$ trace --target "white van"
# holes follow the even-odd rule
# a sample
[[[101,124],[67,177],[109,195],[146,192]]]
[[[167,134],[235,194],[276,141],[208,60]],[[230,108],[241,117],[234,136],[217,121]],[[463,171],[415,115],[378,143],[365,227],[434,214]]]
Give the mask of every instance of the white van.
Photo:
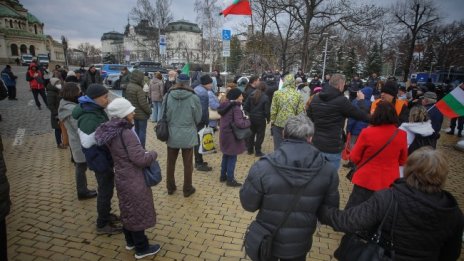
[[[22,54],[21,57],[21,64],[24,66],[29,66],[31,63],[33,59],[33,56],[28,54]]]

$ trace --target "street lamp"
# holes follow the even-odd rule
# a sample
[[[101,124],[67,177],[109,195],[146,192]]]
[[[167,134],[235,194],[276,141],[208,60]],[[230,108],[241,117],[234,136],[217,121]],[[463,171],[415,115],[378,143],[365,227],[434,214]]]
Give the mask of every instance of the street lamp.
[[[324,33],[321,35],[326,36],[326,40],[325,44],[324,53],[323,68],[322,77],[321,79],[324,79],[325,73],[326,63],[327,53],[328,45],[328,41],[329,37],[331,39],[337,38],[337,36],[328,36],[328,33]]]
[[[394,68],[393,72],[393,76],[396,76],[396,72],[398,59],[399,56],[404,54],[405,53],[398,52],[396,55]]]

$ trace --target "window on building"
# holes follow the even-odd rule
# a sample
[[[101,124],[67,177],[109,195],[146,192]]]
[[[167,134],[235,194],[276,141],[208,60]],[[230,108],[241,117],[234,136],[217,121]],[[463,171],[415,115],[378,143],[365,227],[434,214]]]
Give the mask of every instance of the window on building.
[[[15,44],[11,44],[11,55],[13,56],[17,56],[19,55],[18,50],[18,46]]]
[[[20,50],[21,54],[27,54],[27,46],[23,44],[23,45],[20,46]]]
[[[35,56],[35,47],[32,45],[30,45],[29,49],[29,53],[33,56]]]
[[[36,35],[38,33],[37,29],[37,25],[34,25],[34,30]]]
[[[10,28],[13,28],[13,21],[11,20],[9,20],[10,26]]]

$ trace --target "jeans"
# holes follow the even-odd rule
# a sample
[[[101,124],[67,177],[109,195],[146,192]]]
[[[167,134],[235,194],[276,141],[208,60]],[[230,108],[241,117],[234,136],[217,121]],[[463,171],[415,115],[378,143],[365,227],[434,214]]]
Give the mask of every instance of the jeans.
[[[193,162],[193,148],[181,148],[183,149],[175,148],[171,148],[167,147],[167,167],[166,182],[166,186],[168,191],[172,191],[176,190],[175,173],[175,167],[178,155],[180,150],[182,151],[182,155],[184,168],[184,183],[183,190],[184,192],[192,190],[192,184]]]
[[[111,171],[107,172],[95,172],[95,174],[98,186],[97,193],[97,210],[98,214],[97,221],[97,227],[101,228],[105,226],[109,223],[110,219],[111,205],[111,200],[113,196],[114,184],[114,173]]]
[[[271,133],[273,137],[274,149],[275,150],[279,148],[283,140],[283,129],[284,128],[273,125],[271,128]]]
[[[134,121],[135,125],[135,131],[138,136],[140,141],[143,148],[145,148],[146,137],[147,121],[148,120],[136,120]]]
[[[162,115],[161,116],[162,106],[162,101],[155,101],[153,102],[152,103],[152,115],[151,117],[152,121],[157,122],[160,120]]]
[[[16,86],[7,86],[8,92],[8,98],[11,99],[16,99]]]
[[[450,127],[452,131],[453,129],[453,132],[456,127],[457,124],[457,129],[461,131],[463,130],[464,122],[464,116],[462,116],[460,117],[452,118],[450,122]]]
[[[3,220],[0,220],[0,260],[8,261],[7,250],[7,234],[6,221],[4,217]]]
[[[60,128],[56,128],[55,130],[54,128],[54,131],[56,143],[58,145],[62,144],[61,128],[60,130]]]
[[[261,119],[263,120],[253,120],[252,119],[250,128],[252,132],[252,133],[251,137],[247,139],[247,149],[249,153],[252,153],[254,150],[257,154],[262,152],[261,148],[264,140],[266,127],[266,123],[265,119]]]
[[[82,162],[84,163],[76,163],[75,166],[75,174],[76,184],[76,188],[78,195],[83,195],[87,193],[88,191],[87,185],[87,181],[86,174],[87,166],[86,162]]]
[[[34,98],[36,105],[40,110],[41,106],[41,103],[39,102],[38,95],[40,94],[46,106],[48,104],[47,101],[47,99],[45,89],[32,89],[33,98]]]
[[[221,179],[223,179],[227,178],[228,181],[233,181],[234,179],[234,173],[237,160],[237,155],[229,155],[223,154],[222,158],[221,167]]]
[[[124,228],[123,227],[123,231],[125,238],[127,247],[128,246],[135,246],[135,248],[136,252],[140,252],[144,251],[148,248],[149,244],[148,245],[148,240],[144,232],[144,230],[140,231],[130,231]]]
[[[336,169],[338,173],[339,167],[340,169],[341,153],[329,153],[321,152],[321,153]]]

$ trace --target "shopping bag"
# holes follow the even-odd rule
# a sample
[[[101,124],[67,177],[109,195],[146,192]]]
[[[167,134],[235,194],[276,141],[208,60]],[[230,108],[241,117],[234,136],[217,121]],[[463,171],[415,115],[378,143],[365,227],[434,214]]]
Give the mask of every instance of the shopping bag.
[[[200,138],[200,142],[198,152],[201,154],[207,154],[216,153],[216,149],[214,141],[214,132],[212,128],[208,126],[203,128],[198,132]]]

